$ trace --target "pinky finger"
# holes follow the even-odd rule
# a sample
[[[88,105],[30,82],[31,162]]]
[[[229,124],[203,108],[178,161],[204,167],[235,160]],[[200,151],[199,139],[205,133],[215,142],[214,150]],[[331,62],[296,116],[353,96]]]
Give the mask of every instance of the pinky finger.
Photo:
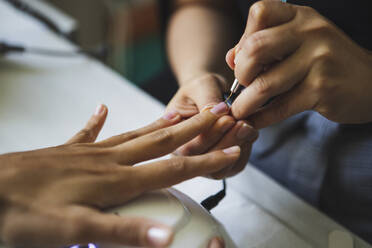
[[[249,117],[247,120],[254,128],[259,129],[264,128],[273,124],[277,123],[290,117],[301,112],[312,109],[316,102],[316,96],[308,91],[305,83],[303,83],[289,91],[277,97],[268,105],[260,109]]]

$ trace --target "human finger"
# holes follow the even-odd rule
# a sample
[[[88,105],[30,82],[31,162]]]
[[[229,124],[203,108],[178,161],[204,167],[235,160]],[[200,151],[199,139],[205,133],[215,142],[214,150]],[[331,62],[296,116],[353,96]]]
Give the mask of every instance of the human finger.
[[[107,116],[108,111],[106,106],[102,104],[101,104],[97,106],[97,107],[94,114],[91,116],[85,127],[81,130],[65,143],[66,144],[83,143],[87,143],[94,142],[96,139],[103,126]]]
[[[239,173],[245,168],[248,163],[251,152],[252,144],[250,143],[246,143],[241,146],[241,154],[237,162],[233,165],[229,167],[223,169],[208,176],[209,178],[218,179],[222,179],[226,178],[231,177]]]
[[[309,62],[302,58],[307,56],[308,52],[306,47],[302,46],[293,54],[284,60],[278,63],[263,73],[256,77],[252,83],[242,91],[232,105],[231,109],[233,116],[237,119],[244,119],[256,111],[272,98],[287,91],[306,77],[309,69]]]
[[[305,81],[301,83],[291,90],[281,95],[276,98],[268,105],[259,110],[250,116],[249,116],[248,120],[255,128],[260,129],[289,118],[289,117],[307,110],[313,109],[318,101],[318,97],[316,92],[312,91],[309,87],[308,79],[305,79]]]
[[[181,121],[182,117],[181,116],[178,112],[170,110],[171,111],[166,112],[163,117],[148,125],[139,129],[121,134],[96,143],[97,146],[106,147],[114,146],[128,141],[144,135],[155,131],[175,124]]]
[[[262,72],[266,66],[271,65],[276,62],[280,61],[296,51],[302,41],[293,32],[292,23],[287,23],[287,24],[266,29],[257,32],[248,37],[242,45],[241,51],[239,53],[235,58],[235,75],[241,85],[248,86],[254,79],[254,78]]]
[[[213,106],[219,103],[219,102],[223,101],[223,97],[222,93],[227,89],[227,83],[225,79],[221,76],[216,74],[211,74],[213,75],[208,75],[203,77],[200,81],[198,85],[198,89],[196,91],[194,86],[191,88],[190,97],[194,102],[200,111],[207,106]]]
[[[242,145],[246,143],[252,143],[257,139],[258,135],[258,131],[255,129],[245,121],[239,120],[235,125],[211,150],[213,151],[236,145]]]
[[[246,27],[243,35],[239,42],[235,48],[235,56],[240,52],[241,46],[250,35],[260,30],[279,25],[286,23],[290,21],[295,17],[296,13],[295,8],[290,4],[283,4],[282,1],[272,0],[262,0],[264,1],[259,1],[253,4],[250,8],[247,21]]]
[[[76,215],[72,221],[77,224],[74,229],[74,233],[71,238],[77,243],[84,244],[92,242],[93,243],[111,243],[139,247],[167,247],[172,241],[173,237],[173,233],[170,227],[148,219],[136,217],[123,217],[112,214],[99,213],[98,211],[88,209],[82,214]]]
[[[62,208],[49,210],[47,217],[37,213],[36,215],[26,217],[28,221],[21,225],[17,222],[21,220],[20,218],[13,218],[14,222],[7,226],[6,242],[17,247],[28,247],[30,243],[35,247],[58,247],[65,245],[96,243],[105,243],[144,247],[166,247],[172,242],[173,236],[172,230],[167,226],[149,219],[129,217],[123,217],[112,214],[106,214],[87,207],[77,206],[71,206]]]
[[[235,125],[235,121],[233,117],[226,115],[217,120],[217,122],[208,130],[195,138],[186,144],[177,149],[175,153],[176,155],[187,156],[198,155],[206,152],[213,146]]]
[[[137,170],[136,174],[139,176],[138,187],[143,189],[145,191],[167,187],[168,187],[194,177],[199,176],[207,175],[232,165],[237,161],[240,155],[240,146],[235,146],[222,150],[216,151],[201,155],[186,157],[174,157],[168,160],[164,160],[132,168]]]
[[[203,75],[191,80],[192,81],[182,86],[170,102],[167,107],[167,109],[173,109],[177,110],[181,113],[182,117],[187,118],[191,117],[198,113],[207,106],[213,106],[224,100],[222,93],[226,90],[227,86],[226,80],[221,76],[217,74],[210,74]]]
[[[220,104],[216,105],[211,109],[204,111],[197,115],[176,125],[166,128],[161,129],[156,131],[129,141],[114,148],[114,151],[118,156],[119,163],[126,164],[134,164],[143,161],[162,156],[172,152],[177,148],[186,143],[198,135],[206,131],[213,126],[214,123],[222,116],[228,113],[229,109],[225,103],[221,102]]]
[[[239,145],[241,148],[241,154],[239,159],[236,163],[229,167],[225,168],[208,176],[214,179],[222,179],[226,177],[234,175],[238,172],[242,170],[246,165],[250,155],[251,144],[257,139],[258,135],[258,131],[244,121],[238,121],[237,123],[213,149],[214,150],[222,149],[234,145]]]

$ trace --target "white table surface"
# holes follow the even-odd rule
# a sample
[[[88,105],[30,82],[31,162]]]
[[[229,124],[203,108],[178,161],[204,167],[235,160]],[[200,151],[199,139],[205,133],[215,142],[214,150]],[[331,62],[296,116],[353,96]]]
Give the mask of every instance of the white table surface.
[[[84,125],[98,103],[105,103],[109,109],[109,117],[98,139],[106,138],[147,124],[160,117],[164,111],[164,106],[100,63],[85,57],[65,59],[25,55],[13,55],[0,59],[0,153],[33,149],[60,144],[64,142]],[[233,178],[228,180],[227,196],[212,213],[225,227],[239,247],[266,247],[285,248],[328,247],[328,238],[330,233],[336,230],[346,231],[343,227],[328,218],[281,187],[251,166],[247,166],[244,172]],[[51,33],[32,19],[12,9],[0,0],[0,39],[25,45],[65,49],[73,49],[69,43]],[[221,183],[203,178],[196,178],[175,186],[198,202],[221,189]],[[354,235],[354,247],[372,247]]]

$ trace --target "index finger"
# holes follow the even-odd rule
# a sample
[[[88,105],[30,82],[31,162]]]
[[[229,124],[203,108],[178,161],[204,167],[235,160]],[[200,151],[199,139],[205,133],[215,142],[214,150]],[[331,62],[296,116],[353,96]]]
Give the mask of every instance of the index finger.
[[[212,108],[202,112],[195,116],[176,125],[167,128],[161,129],[146,135],[140,137],[120,145],[115,148],[118,153],[118,162],[124,164],[132,164],[163,156],[172,152],[177,148],[212,127],[213,124],[217,121],[219,117],[230,112],[228,107],[223,101]]]
[[[242,45],[247,38],[252,34],[258,31],[268,28],[286,23],[293,19],[295,15],[295,11],[291,4],[283,4],[287,1],[279,0],[265,0],[254,3],[250,8],[247,22],[245,30],[243,35],[235,49],[235,56],[242,47]]]

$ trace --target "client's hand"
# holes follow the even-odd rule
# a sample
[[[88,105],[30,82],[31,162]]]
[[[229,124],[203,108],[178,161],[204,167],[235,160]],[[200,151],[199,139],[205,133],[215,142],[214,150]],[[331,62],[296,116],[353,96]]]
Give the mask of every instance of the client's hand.
[[[178,149],[176,154],[181,155],[198,155],[207,152],[221,149],[238,144],[242,149],[242,155],[238,161],[233,165],[209,176],[213,178],[218,179],[234,175],[243,170],[249,158],[252,144],[258,136],[258,132],[244,121],[237,121],[229,115],[225,115],[220,118],[208,129],[190,142]],[[223,100],[223,93],[228,90],[227,82],[222,76],[215,74],[205,74],[205,75],[195,78],[188,82],[184,82],[167,107],[167,112],[176,111],[181,114],[182,118],[186,119],[195,115],[202,111],[205,107],[212,106],[219,103]]]
[[[177,157],[133,167],[136,163],[165,155],[173,151],[178,147],[210,129],[220,117],[226,113],[224,109],[213,108],[176,125],[182,118],[177,114],[169,114],[146,127],[95,143],[88,143],[94,141],[102,126],[107,114],[107,108],[101,105],[83,130],[76,135],[64,145],[32,151],[0,155],[0,240],[7,245],[19,247],[59,247],[64,245],[108,242],[133,246],[164,247],[170,244],[173,236],[171,228],[150,220],[139,218],[126,218],[101,212],[105,209],[122,204],[146,191],[167,187],[193,177],[212,173],[232,165],[239,159],[240,148],[236,147],[191,157]]]

